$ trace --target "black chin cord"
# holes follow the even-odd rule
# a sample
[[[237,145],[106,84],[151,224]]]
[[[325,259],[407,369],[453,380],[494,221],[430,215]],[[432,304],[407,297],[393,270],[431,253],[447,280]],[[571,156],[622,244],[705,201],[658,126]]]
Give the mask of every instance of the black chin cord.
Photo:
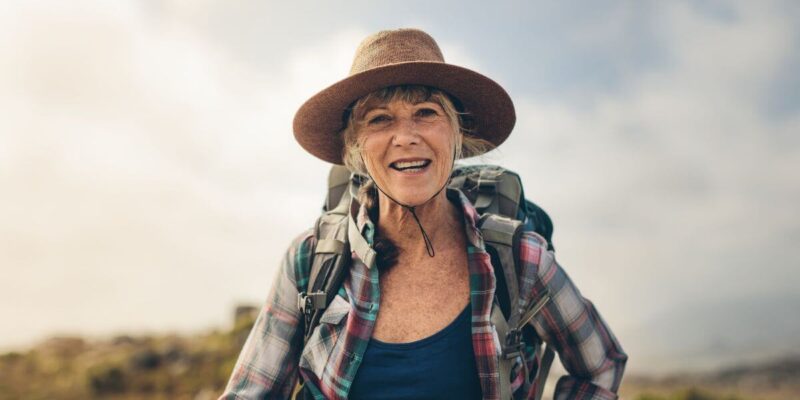
[[[428,255],[431,257],[435,257],[435,250],[431,241],[416,213],[416,206],[411,206],[403,204],[391,197],[378,186],[373,179],[373,182],[376,188],[388,198],[408,211],[413,217],[421,231]],[[437,196],[446,187],[449,182],[449,178],[442,187],[430,198],[421,204],[419,205],[424,205]]]
[[[425,243],[427,252],[430,257],[435,257],[435,251],[432,243],[427,233],[423,228],[421,223],[415,212],[415,206],[407,208],[417,223],[421,231],[422,236]]]

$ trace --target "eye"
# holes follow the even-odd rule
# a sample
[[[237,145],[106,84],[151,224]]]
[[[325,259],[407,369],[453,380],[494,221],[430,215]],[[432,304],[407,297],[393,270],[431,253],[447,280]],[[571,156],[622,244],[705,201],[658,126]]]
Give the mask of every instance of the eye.
[[[391,121],[391,117],[385,114],[379,114],[369,118],[367,122],[368,125],[376,125],[385,123]]]
[[[439,115],[438,111],[432,108],[426,107],[425,107],[418,109],[415,113],[417,117],[428,118],[434,117]]]

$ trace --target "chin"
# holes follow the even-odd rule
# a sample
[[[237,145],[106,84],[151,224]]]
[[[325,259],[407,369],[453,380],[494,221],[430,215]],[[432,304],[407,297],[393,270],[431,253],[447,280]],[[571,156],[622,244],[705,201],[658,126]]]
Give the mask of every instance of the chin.
[[[389,192],[395,200],[402,204],[414,206],[420,205],[430,199],[436,194],[435,190],[428,189],[406,188],[403,190]]]

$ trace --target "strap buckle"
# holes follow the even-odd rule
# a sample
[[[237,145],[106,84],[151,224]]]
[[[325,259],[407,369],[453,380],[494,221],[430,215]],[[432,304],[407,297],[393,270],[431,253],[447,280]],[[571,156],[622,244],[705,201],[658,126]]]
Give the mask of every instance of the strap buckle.
[[[524,344],[522,340],[522,331],[516,328],[512,328],[514,329],[509,330],[505,338],[505,342],[502,348],[503,356],[507,359],[512,359],[517,357],[521,355]]]
[[[316,292],[308,293],[304,292],[298,293],[298,307],[303,314],[309,316],[316,310],[321,310],[326,308],[327,304],[326,305],[327,298],[326,293],[322,291],[318,291]]]

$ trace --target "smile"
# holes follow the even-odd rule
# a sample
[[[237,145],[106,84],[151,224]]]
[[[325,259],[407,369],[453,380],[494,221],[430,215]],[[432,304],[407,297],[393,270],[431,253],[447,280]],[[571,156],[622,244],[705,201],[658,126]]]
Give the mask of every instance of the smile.
[[[425,159],[421,159],[417,160],[402,160],[394,162],[390,164],[390,168],[394,169],[398,171],[412,173],[421,171],[431,164],[431,160]]]

